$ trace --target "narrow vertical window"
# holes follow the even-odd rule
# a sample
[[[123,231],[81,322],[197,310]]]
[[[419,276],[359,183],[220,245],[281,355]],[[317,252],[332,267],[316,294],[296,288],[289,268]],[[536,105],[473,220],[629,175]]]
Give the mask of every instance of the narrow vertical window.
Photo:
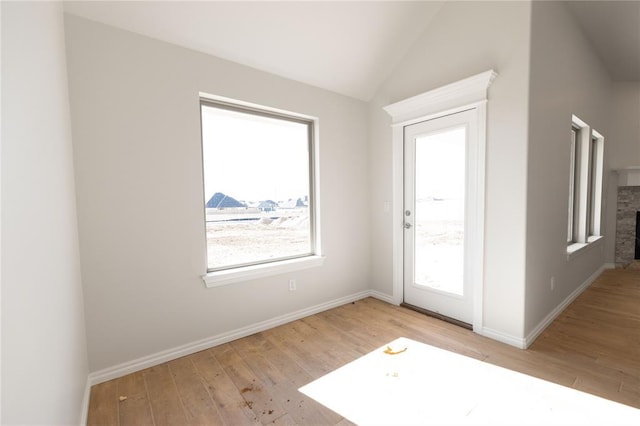
[[[593,129],[592,134],[590,148],[590,154],[589,193],[588,228],[588,238],[599,236],[601,231],[600,226],[602,191],[603,157],[603,146],[604,138],[597,132]]]
[[[601,216],[604,146],[604,137],[586,123],[574,115],[572,121],[570,146],[569,175],[570,173],[567,225],[567,253],[571,255],[587,245],[600,239],[601,235]]]
[[[316,253],[314,199],[313,120],[263,109],[205,99],[201,99],[201,112],[204,192],[203,207],[205,211],[208,271],[212,272],[311,256]]]
[[[578,135],[579,129],[573,126],[571,130],[570,153],[570,168],[569,189],[568,212],[568,217],[567,240],[568,244],[576,243],[576,235],[577,237],[576,227],[578,222],[576,217],[577,209],[577,193],[578,171],[576,167],[578,158]]]
[[[593,231],[594,193],[595,184],[594,180],[595,176],[594,171],[595,171],[596,155],[594,155],[594,148],[596,144],[596,140],[592,137],[590,138],[589,155],[589,162],[588,166],[589,170],[588,176],[587,203],[587,209],[586,213],[587,219],[587,236],[591,236]]]

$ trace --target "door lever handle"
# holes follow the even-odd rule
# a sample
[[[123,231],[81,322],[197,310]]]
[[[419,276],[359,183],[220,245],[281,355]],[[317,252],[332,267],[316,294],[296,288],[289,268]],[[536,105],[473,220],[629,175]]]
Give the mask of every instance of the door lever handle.
[[[413,226],[410,223],[406,222],[405,222],[404,227],[405,229],[409,229]]]

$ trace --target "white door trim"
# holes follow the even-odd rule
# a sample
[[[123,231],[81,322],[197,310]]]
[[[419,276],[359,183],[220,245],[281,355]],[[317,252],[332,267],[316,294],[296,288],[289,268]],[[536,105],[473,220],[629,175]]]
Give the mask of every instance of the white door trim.
[[[404,140],[404,127],[419,122],[470,109],[477,113],[477,136],[478,150],[476,162],[476,199],[473,208],[475,212],[473,216],[474,223],[469,222],[469,226],[477,226],[477,240],[468,242],[474,254],[469,271],[474,277],[474,301],[473,328],[474,332],[480,333],[483,325],[483,282],[485,171],[486,127],[486,109],[488,88],[498,74],[493,69],[384,107],[384,110],[392,117],[392,183],[393,261],[393,303],[400,304],[403,300],[403,238],[404,230],[403,203],[404,154],[403,150]]]

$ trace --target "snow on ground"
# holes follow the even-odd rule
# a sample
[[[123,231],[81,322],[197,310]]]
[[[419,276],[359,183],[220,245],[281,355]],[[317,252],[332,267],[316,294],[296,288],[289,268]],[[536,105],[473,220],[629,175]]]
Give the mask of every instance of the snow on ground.
[[[207,231],[208,265],[210,269],[299,255],[311,253],[310,228],[308,209],[260,213],[259,218],[254,215],[234,215],[233,220],[228,220],[228,216],[218,216],[219,221],[209,221],[214,215],[207,215]]]

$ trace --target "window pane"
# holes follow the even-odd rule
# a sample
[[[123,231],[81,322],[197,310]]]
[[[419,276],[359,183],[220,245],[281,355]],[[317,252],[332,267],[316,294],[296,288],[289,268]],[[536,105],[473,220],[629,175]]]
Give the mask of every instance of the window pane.
[[[590,151],[590,163],[588,199],[588,209],[587,214],[588,222],[588,235],[593,236],[595,232],[595,216],[596,188],[596,177],[598,170],[597,140],[598,139],[592,137]]]
[[[577,178],[576,171],[577,147],[577,131],[574,129],[571,130],[571,142],[570,165],[569,199],[568,210],[568,230],[567,239],[568,243],[575,242],[574,224],[575,214],[576,182]]]
[[[466,159],[466,127],[457,127],[417,137],[415,145],[415,260],[414,283],[462,296],[464,288],[463,268],[464,262],[464,231]]]
[[[310,212],[312,208],[311,173],[311,123],[298,120],[272,116],[247,110],[235,109],[202,103],[202,130],[208,269],[215,270],[309,255],[313,252],[312,222]]]

